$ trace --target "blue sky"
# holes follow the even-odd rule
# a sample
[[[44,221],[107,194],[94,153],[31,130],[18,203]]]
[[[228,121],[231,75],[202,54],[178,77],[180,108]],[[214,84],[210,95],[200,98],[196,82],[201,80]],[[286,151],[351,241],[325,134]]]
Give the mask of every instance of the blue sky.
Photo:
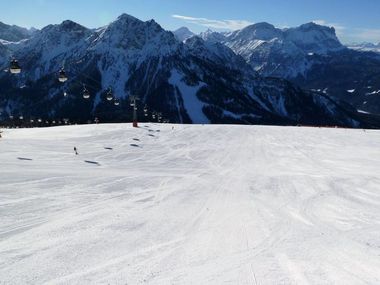
[[[123,13],[127,13],[143,20],[154,19],[166,29],[173,30],[185,25],[195,32],[199,32],[209,28],[217,30],[237,29],[249,24],[265,21],[273,24],[278,27],[292,27],[311,21],[335,27],[339,37],[344,42],[363,41],[380,42],[380,1],[374,0],[225,0],[76,0],[0,0],[1,5],[0,16],[0,21],[9,24],[14,24],[27,27],[33,26],[39,28],[51,23],[59,23],[66,19],[70,19],[88,27],[94,28],[107,24]]]

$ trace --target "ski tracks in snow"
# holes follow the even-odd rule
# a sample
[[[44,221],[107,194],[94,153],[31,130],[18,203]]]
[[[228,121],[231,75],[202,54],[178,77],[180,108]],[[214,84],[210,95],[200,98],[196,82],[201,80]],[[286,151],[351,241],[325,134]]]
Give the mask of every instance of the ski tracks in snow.
[[[375,132],[305,128],[251,127],[245,126],[176,126],[151,124],[144,128],[134,129],[121,125],[80,126],[35,130],[10,130],[0,159],[7,163],[0,165],[0,210],[3,220],[0,237],[0,283],[13,284],[224,284],[380,284],[379,206],[380,202],[378,160],[380,135]],[[34,152],[34,160],[30,163],[41,171],[26,170],[21,178],[19,167],[26,162],[14,161],[15,154],[29,157]],[[77,145],[82,153],[79,161],[66,153],[67,145]],[[99,161],[102,167],[84,165],[83,158]],[[131,143],[139,144],[141,148],[130,147]],[[112,151],[102,149],[106,145],[112,147]],[[62,139],[62,143],[57,143],[56,136]]]

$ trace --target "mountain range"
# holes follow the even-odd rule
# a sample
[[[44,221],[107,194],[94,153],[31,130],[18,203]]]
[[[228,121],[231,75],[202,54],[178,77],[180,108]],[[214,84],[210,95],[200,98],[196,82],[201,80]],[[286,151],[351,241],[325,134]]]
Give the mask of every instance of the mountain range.
[[[279,29],[268,23],[257,23],[238,31],[227,33],[220,33],[209,31],[198,35],[207,42],[219,42],[229,47],[237,54],[242,56],[249,65],[262,76],[266,76],[284,78],[304,89],[322,92],[335,99],[344,101],[358,109],[366,112],[380,114],[380,65],[380,54],[375,52],[380,50],[380,46],[373,44],[365,44],[345,46],[338,39],[334,28],[323,26],[313,23],[304,24],[296,28]]]
[[[375,43],[363,42],[361,43],[352,43],[346,46],[349,48],[354,50],[363,51],[375,52],[380,53],[380,42],[376,44]]]
[[[295,29],[280,30],[267,23],[257,24],[232,33],[217,33],[209,31],[196,37],[183,28],[181,33],[166,31],[155,20],[143,21],[124,13],[107,26],[96,29],[89,29],[69,20],[57,25],[50,25],[40,30],[21,30],[26,33],[12,40],[9,36],[0,41],[0,117],[4,120],[17,117],[30,118],[67,118],[76,122],[85,122],[97,117],[102,121],[125,121],[131,119],[132,109],[129,105],[130,95],[138,95],[140,107],[146,105],[149,111],[161,112],[165,118],[178,123],[236,123],[240,124],[321,125],[352,127],[378,127],[378,119],[358,111],[340,98],[300,83],[298,78],[307,76],[314,69],[318,60],[324,63],[326,58],[335,54],[354,53],[363,54],[343,47],[337,39],[333,29],[312,24],[307,24]],[[20,75],[11,75],[8,69],[10,60],[14,56],[23,68]],[[57,81],[59,71],[63,66],[69,80],[63,84]],[[121,104],[117,106],[106,100],[109,89]],[[0,35],[12,34],[13,26],[5,26]],[[84,88],[91,94],[88,100],[83,99],[82,94]],[[143,116],[142,108],[138,108],[139,115],[148,120],[152,118]]]

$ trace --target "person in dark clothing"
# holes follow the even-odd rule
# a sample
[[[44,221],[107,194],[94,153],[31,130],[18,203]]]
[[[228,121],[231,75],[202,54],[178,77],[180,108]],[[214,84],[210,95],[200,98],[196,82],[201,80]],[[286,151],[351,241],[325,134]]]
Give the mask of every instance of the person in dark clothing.
[[[76,147],[74,147],[75,156],[76,155],[78,155],[78,152]]]

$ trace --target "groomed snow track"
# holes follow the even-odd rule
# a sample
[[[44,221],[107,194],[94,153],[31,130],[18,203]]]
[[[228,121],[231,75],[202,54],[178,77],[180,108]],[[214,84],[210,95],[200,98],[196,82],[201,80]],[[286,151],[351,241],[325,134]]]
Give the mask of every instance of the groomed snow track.
[[[137,129],[123,124],[108,125],[71,126],[41,129],[4,130],[0,146],[0,284],[380,284],[380,131],[277,127],[229,126],[180,126],[148,124]],[[73,146],[78,147],[79,155],[74,155]]]

